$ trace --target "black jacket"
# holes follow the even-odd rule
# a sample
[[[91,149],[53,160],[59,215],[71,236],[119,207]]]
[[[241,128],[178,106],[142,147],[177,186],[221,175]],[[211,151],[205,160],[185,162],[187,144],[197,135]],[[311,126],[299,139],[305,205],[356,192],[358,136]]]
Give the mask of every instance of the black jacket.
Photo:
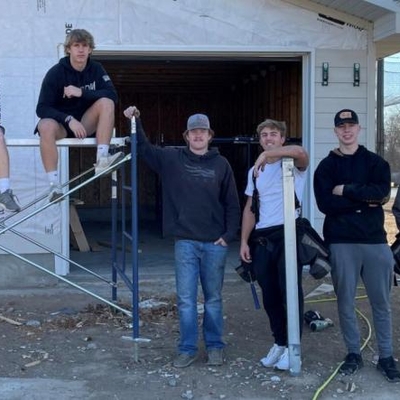
[[[41,86],[36,112],[39,118],[50,118],[62,123],[69,114],[80,120],[85,111],[96,101],[101,98],[105,97],[117,102],[117,94],[113,84],[101,64],[89,58],[88,62],[83,71],[77,71],[71,66],[69,56],[63,58],[46,73]],[[82,88],[82,96],[71,98],[64,97],[64,87],[71,85]]]
[[[240,206],[234,176],[230,164],[216,149],[211,149],[204,155],[196,155],[187,148],[164,148],[150,144],[145,135],[140,120],[137,120],[137,131],[138,153],[152,169],[160,175],[162,182],[163,206],[163,230],[165,234],[178,238],[202,241],[215,241],[221,237],[228,243],[235,239],[239,228],[240,220]]]
[[[360,145],[356,152],[352,155],[344,155],[338,150],[331,151],[328,156],[321,161],[314,174],[314,189],[317,205],[321,212],[325,214],[325,219],[323,229],[324,238],[327,243],[386,243],[386,233],[384,229],[384,214],[382,206],[389,198],[391,186],[390,166],[384,159]],[[332,191],[335,186],[344,184],[343,196],[333,195]]]

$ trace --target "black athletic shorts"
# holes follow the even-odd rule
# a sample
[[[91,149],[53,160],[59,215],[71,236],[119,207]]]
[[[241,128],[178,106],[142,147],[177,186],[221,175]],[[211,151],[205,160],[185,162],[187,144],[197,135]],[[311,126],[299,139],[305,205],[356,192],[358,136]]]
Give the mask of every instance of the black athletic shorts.
[[[56,121],[59,123],[64,127],[67,133],[67,138],[75,138],[75,134],[73,132],[69,127],[69,124],[68,124],[63,121],[64,122],[60,122]],[[40,136],[38,129],[38,125],[36,125],[34,132],[34,134],[39,134]],[[82,117],[82,115],[78,116],[75,116],[73,117],[79,121],[80,121]],[[92,137],[96,134],[94,132],[92,135],[88,135],[87,137]]]
[[[61,122],[55,121],[62,125],[65,129],[67,133],[67,138],[75,138],[75,136],[71,129],[69,127],[65,122]],[[40,137],[40,134],[38,130],[38,124],[37,124],[34,131],[34,134],[38,134]]]

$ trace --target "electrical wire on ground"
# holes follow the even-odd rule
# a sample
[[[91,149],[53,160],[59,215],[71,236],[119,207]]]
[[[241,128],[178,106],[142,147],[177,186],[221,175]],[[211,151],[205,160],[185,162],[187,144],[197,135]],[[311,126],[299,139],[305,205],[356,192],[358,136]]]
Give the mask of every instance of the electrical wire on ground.
[[[329,384],[337,374],[343,362],[341,362],[333,372],[317,390],[311,400],[317,400],[319,396],[322,392]],[[363,343],[361,347],[361,352],[366,347],[371,338],[372,334],[372,330],[370,322],[366,316],[357,308],[355,310],[358,315],[364,320],[368,328],[368,334]],[[334,301],[336,302],[336,297],[331,298],[314,300],[310,300],[305,302],[306,304],[315,303]],[[362,296],[358,296],[354,299],[358,300],[368,298],[364,295]]]

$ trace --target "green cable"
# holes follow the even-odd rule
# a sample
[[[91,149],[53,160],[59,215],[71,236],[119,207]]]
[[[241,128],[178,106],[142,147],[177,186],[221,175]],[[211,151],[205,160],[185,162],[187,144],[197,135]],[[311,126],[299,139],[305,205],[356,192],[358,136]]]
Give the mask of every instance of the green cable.
[[[342,361],[334,371],[322,385],[318,389],[313,396],[312,400],[316,400],[322,392],[324,390],[337,374],[341,366],[344,362]],[[368,319],[360,310],[356,308],[355,310],[358,315],[363,318],[366,323],[368,327],[368,335],[361,347],[361,352],[363,350],[371,339],[372,331],[371,325]],[[334,298],[311,300],[305,302],[306,304],[332,301],[336,301],[336,296]],[[356,296],[354,300],[364,299],[368,298],[368,296],[365,295],[361,296]]]

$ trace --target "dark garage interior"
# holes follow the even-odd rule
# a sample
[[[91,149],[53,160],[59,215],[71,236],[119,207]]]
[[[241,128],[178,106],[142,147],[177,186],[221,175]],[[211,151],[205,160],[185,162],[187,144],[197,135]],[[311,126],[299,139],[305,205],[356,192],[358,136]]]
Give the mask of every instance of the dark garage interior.
[[[234,171],[240,198],[244,200],[243,192],[246,184],[247,172],[259,151],[259,147],[254,137],[257,125],[265,118],[269,118],[286,121],[288,129],[288,142],[300,142],[302,134],[302,61],[300,57],[243,59],[233,58],[228,59],[208,58],[165,58],[105,57],[96,57],[103,65],[110,76],[118,92],[119,100],[116,110],[116,136],[129,136],[129,123],[123,115],[123,110],[130,105],[135,105],[141,110],[141,117],[147,136],[152,143],[164,146],[177,146],[184,145],[182,134],[186,127],[187,118],[192,114],[200,112],[208,115],[216,138],[213,143],[230,162]],[[139,221],[160,221],[160,183],[157,177],[140,159],[138,165],[138,197]],[[110,179],[104,178],[82,188],[77,196],[85,203],[79,207],[79,213],[82,219],[106,218],[110,213],[98,211],[109,209],[111,197]],[[70,173],[72,177],[91,167],[94,157],[95,148],[70,148]],[[127,167],[128,179],[130,171]],[[125,151],[130,152],[128,146]]]

